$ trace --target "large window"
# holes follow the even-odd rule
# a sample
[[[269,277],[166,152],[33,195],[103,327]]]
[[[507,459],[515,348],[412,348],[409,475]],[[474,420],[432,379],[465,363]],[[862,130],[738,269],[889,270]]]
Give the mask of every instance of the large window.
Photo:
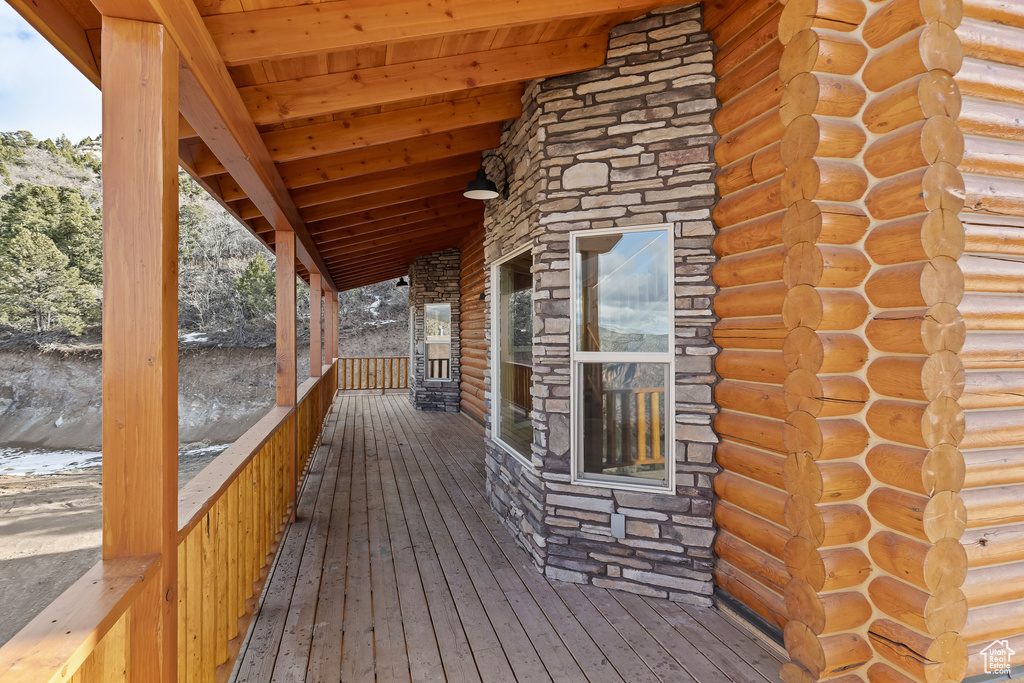
[[[533,312],[532,257],[528,251],[495,266],[492,272],[492,282],[496,288],[493,323],[494,335],[497,342],[494,357],[497,401],[494,402],[493,437],[515,453],[529,460],[533,441],[532,410]]]
[[[426,379],[431,380],[450,380],[451,336],[451,309],[449,304],[426,304],[424,313],[425,325]]]
[[[601,485],[650,488],[670,491],[673,485],[672,372],[672,244],[668,225],[624,231],[588,231],[572,233],[572,286],[573,308],[572,372],[574,480]]]

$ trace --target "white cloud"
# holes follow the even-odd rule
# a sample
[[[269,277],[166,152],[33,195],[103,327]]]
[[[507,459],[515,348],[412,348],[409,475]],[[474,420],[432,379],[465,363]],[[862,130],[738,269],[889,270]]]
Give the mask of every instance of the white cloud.
[[[3,57],[3,67],[0,71],[0,131],[28,130],[39,139],[56,138],[63,134],[76,143],[86,137],[97,137],[101,131],[101,100],[99,90],[91,83],[5,2],[0,2],[0,53]]]

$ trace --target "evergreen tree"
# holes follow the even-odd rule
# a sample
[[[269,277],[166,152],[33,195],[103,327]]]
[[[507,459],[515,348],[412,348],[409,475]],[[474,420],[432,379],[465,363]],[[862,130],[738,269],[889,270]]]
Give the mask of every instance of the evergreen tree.
[[[255,257],[251,259],[244,271],[235,281],[235,289],[240,299],[242,310],[246,318],[252,320],[273,320],[275,312],[275,273],[271,270],[267,260],[262,253],[258,253]]]

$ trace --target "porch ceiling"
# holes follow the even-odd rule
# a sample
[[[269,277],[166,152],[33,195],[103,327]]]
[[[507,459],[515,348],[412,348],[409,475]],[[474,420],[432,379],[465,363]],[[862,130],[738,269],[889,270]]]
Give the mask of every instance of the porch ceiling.
[[[179,151],[181,165],[272,250],[275,226],[290,226],[298,236],[299,273],[307,280],[311,267],[323,271],[327,285],[339,291],[403,275],[414,257],[453,246],[483,219],[483,203],[463,200],[460,192],[479,166],[482,151],[499,145],[500,122],[520,116],[524,81],[590,69],[604,63],[609,29],[673,0],[341,0],[297,5],[288,0],[7,0],[95,84],[99,85],[102,14],[163,23],[180,49],[183,66],[180,104]]]

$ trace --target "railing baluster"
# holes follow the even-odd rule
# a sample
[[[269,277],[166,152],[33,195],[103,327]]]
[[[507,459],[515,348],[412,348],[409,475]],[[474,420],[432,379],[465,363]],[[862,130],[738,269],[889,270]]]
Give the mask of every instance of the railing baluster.
[[[641,464],[645,461],[647,451],[646,447],[647,435],[646,404],[647,391],[636,394],[637,416],[637,463]]]

